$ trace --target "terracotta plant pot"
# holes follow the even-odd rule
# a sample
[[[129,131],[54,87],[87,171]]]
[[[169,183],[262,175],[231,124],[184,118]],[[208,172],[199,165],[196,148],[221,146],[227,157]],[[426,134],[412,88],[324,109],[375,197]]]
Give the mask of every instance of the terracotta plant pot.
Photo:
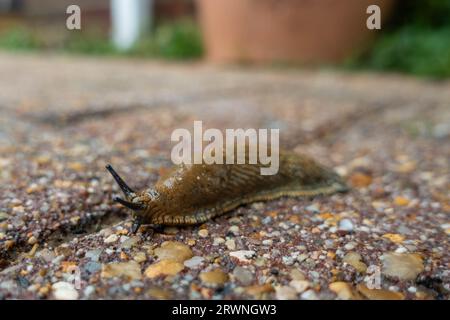
[[[207,57],[214,62],[295,62],[306,63],[337,62],[342,60],[358,49],[367,44],[377,31],[367,29],[366,21],[369,16],[366,12],[368,5],[376,4],[380,6],[382,19],[387,18],[395,0],[347,0],[343,1],[329,0],[197,0],[199,15],[207,51]]]

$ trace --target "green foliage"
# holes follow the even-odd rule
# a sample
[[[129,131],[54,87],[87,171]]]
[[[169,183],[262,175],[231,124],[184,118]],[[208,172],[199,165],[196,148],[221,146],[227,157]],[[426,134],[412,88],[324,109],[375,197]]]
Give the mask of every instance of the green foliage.
[[[118,51],[106,36],[98,32],[89,33],[77,32],[69,32],[63,42],[55,44],[49,48],[44,45],[45,41],[39,41],[39,36],[30,28],[23,27],[11,29],[0,35],[0,48],[4,48],[12,50],[21,49],[25,50],[36,49],[49,49],[71,53],[102,55],[134,56],[141,57],[156,57],[166,59],[176,59],[180,60],[200,58],[203,53],[203,47],[200,32],[198,27],[192,20],[182,20],[173,22],[161,24],[155,28],[154,33],[147,36],[140,40],[135,47],[125,52]]]
[[[428,30],[415,27],[404,27],[397,31],[386,35],[380,38],[373,49],[369,58],[365,61],[359,62],[359,66],[363,66],[377,70],[390,70],[410,73],[415,75],[441,78],[450,76],[450,28],[435,30]]]
[[[397,13],[392,20],[391,26],[396,27],[407,26],[405,25],[427,28],[433,28],[448,27],[450,24],[449,20],[450,8],[450,1],[446,0],[414,0],[402,1],[400,0],[397,9]]]
[[[63,45],[61,49],[64,51],[71,53],[76,53],[98,55],[112,55],[117,53],[114,47],[110,41],[104,37],[97,35],[88,35],[78,34],[74,33],[73,36],[70,36]]]
[[[368,68],[373,70],[396,71],[422,76],[437,78],[450,77],[450,0],[410,0],[408,1],[399,1],[396,15],[385,29],[370,52],[361,55],[346,65],[353,68]]]
[[[186,20],[182,20],[174,23],[167,23],[162,25],[155,30],[155,34],[151,41],[144,41],[133,51],[136,53],[145,53],[147,50],[157,56],[170,59],[191,59],[200,57],[203,53],[203,48],[201,36],[198,27],[192,21]]]
[[[0,34],[0,48],[7,48],[13,50],[28,50],[38,48],[39,44],[37,40],[30,31],[26,28],[22,27],[15,28],[9,29],[4,32]]]

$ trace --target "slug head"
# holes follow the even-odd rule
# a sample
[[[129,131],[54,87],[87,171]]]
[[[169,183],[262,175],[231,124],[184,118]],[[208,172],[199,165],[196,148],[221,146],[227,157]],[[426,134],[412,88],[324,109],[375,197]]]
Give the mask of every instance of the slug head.
[[[143,221],[143,216],[145,211],[147,207],[145,204],[145,196],[143,193],[142,195],[138,194],[125,183],[124,181],[112,167],[109,163],[106,168],[111,174],[121,189],[124,194],[125,199],[115,196],[113,200],[132,210],[133,210],[133,224],[131,229],[131,233],[136,233]]]

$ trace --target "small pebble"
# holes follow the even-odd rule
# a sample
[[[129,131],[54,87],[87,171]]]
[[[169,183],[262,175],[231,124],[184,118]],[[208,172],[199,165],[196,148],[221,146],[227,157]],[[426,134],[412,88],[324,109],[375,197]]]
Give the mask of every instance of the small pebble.
[[[145,262],[147,259],[145,252],[139,252],[134,255],[133,260],[139,263]]]
[[[101,255],[101,250],[99,249],[93,249],[95,250],[90,250],[85,253],[85,256],[86,258],[96,262],[99,261],[100,253]]]
[[[138,236],[134,236],[129,238],[128,239],[121,243],[120,247],[124,249],[129,249],[136,245],[139,241],[139,237]]]
[[[401,280],[412,280],[416,279],[417,275],[423,271],[424,271],[424,267],[422,259],[420,255],[416,254],[396,253],[391,252],[383,255],[381,259],[383,262],[382,273],[387,276],[399,278]]]
[[[403,242],[405,237],[399,234],[387,233],[388,234],[384,234],[382,237],[387,239],[394,243],[396,243],[398,244]]]
[[[290,276],[292,280],[305,280],[305,275],[300,270],[296,269],[292,269],[290,272]]]
[[[320,212],[320,210],[317,204],[313,204],[311,205],[310,205],[305,208],[306,210],[307,211],[315,214]]]
[[[347,250],[353,250],[356,246],[357,244],[354,242],[350,242],[348,243],[343,247]]]
[[[343,259],[343,262],[347,263],[354,267],[359,273],[363,273],[366,272],[367,268],[367,266],[363,261],[362,263],[362,258],[360,254],[356,252],[350,252],[346,254]]]
[[[283,264],[287,266],[290,266],[294,264],[295,260],[295,258],[291,256],[283,256],[282,259]]]
[[[364,284],[360,284],[357,286],[357,290],[367,298],[371,300],[403,300],[405,296],[401,293],[382,289],[371,289],[367,288]]]
[[[129,280],[141,279],[141,269],[139,264],[135,261],[130,261],[128,262],[116,262],[107,264],[102,266],[101,278],[125,277]]]
[[[73,285],[73,284],[66,282],[61,281],[61,282],[54,283],[52,286],[53,296],[58,300],[74,300],[78,299],[79,295],[78,292]]]
[[[36,253],[36,257],[41,259],[47,263],[50,263],[54,258],[55,260],[55,254],[51,251],[48,249],[46,248]]]
[[[167,259],[177,261],[181,263],[190,258],[194,256],[190,247],[180,242],[172,241],[167,241],[162,243],[160,247],[154,250],[155,255],[157,256],[159,260],[163,260]]]
[[[248,286],[245,290],[247,294],[252,296],[257,299],[261,299],[265,294],[275,291],[274,290],[271,284],[267,283],[263,285]]]
[[[203,257],[199,256],[195,256],[189,259],[184,261],[184,266],[191,269],[195,269],[199,267],[203,263],[205,259]]]
[[[92,261],[89,261],[89,262],[85,264],[84,269],[87,272],[92,275],[93,274],[100,270],[101,270],[102,266],[100,263]]]
[[[226,282],[228,281],[228,276],[226,273],[219,269],[215,269],[215,270],[207,272],[203,272],[199,274],[200,279],[204,284],[213,286],[217,286],[222,285]]]
[[[228,250],[234,250],[236,249],[236,245],[234,240],[232,239],[227,240],[225,242],[225,246],[226,246]]]
[[[28,244],[32,245],[36,244],[38,240],[37,239],[36,237],[32,236],[28,239]]]
[[[294,288],[293,288],[289,286],[281,286],[275,288],[276,294],[276,299],[281,300],[296,300],[297,298],[297,293]]]
[[[225,243],[225,239],[220,237],[215,237],[217,238],[214,238],[213,242],[213,246],[217,246],[223,243]]]
[[[299,254],[301,255],[297,256],[297,260],[300,264],[301,263],[307,259],[308,257],[308,255],[306,254]]]
[[[184,269],[184,265],[181,263],[177,261],[173,260],[162,260],[160,261],[155,263],[149,266],[145,271],[145,276],[149,278],[154,278],[160,276],[170,276],[178,274],[180,272]]]
[[[263,220],[262,218],[262,223],[266,225],[271,223],[272,221],[272,217],[269,216],[265,217]]]
[[[316,300],[318,299],[317,295],[314,290],[309,290],[307,291],[306,291],[301,294],[301,298],[307,300]]]
[[[293,280],[288,284],[293,288],[294,288],[297,293],[301,293],[305,291],[310,285],[309,281],[303,280]]]
[[[354,229],[354,225],[352,221],[349,219],[342,219],[339,223],[339,230],[346,231],[352,231]]]
[[[230,232],[235,235],[238,235],[239,233],[239,227],[236,225],[231,226],[228,230]]]
[[[335,293],[340,300],[348,300],[355,299],[356,297],[354,293],[350,284],[345,282],[340,281],[338,282],[334,282],[329,285],[329,289]]]
[[[201,229],[198,231],[198,235],[203,238],[206,238],[208,235],[209,234],[207,229]]]
[[[256,251],[248,250],[241,250],[239,251],[234,251],[229,253],[231,257],[234,257],[238,259],[239,261],[244,262],[250,262],[250,259],[254,257],[256,253],[254,252]]]
[[[0,212],[0,222],[6,220],[9,216],[6,212]]]
[[[409,251],[405,248],[407,247],[400,246],[402,247],[398,247],[395,251],[395,253],[405,253]]]
[[[83,292],[85,297],[87,298],[92,295],[95,291],[95,286],[91,285],[90,285],[86,287]]]
[[[112,234],[110,235],[106,238],[104,239],[104,243],[108,243],[106,244],[117,242],[119,238],[116,234]]]
[[[413,286],[412,286],[407,289],[408,291],[408,292],[412,293],[416,293],[417,292],[417,288]]]
[[[246,268],[239,266],[237,266],[233,271],[233,275],[238,282],[243,285],[246,286],[250,285],[253,281],[253,273],[249,270]]]

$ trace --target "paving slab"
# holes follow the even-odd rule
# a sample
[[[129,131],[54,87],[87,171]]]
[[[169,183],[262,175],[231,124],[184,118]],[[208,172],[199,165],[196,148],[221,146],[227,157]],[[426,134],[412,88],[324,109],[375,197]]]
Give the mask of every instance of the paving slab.
[[[0,61],[0,111],[0,298],[58,299],[68,297],[83,299],[169,299],[254,298],[335,299],[347,298],[448,299],[450,279],[449,241],[450,184],[450,83],[431,82],[394,75],[357,74],[321,71],[218,67],[199,64],[176,65],[138,60],[84,58],[61,56],[10,55],[1,53]],[[119,190],[103,166],[110,162],[136,190],[150,186],[170,167],[171,133],[176,128],[192,129],[194,120],[203,120],[205,128],[280,128],[282,146],[297,152],[302,152],[333,168],[344,177],[352,188],[349,193],[311,198],[286,198],[244,206],[199,226],[153,230],[150,226],[142,227],[136,235],[129,235],[131,220],[128,212],[110,200]],[[73,273],[79,274],[79,289],[74,286]],[[370,286],[373,279],[381,280],[376,289]]]

